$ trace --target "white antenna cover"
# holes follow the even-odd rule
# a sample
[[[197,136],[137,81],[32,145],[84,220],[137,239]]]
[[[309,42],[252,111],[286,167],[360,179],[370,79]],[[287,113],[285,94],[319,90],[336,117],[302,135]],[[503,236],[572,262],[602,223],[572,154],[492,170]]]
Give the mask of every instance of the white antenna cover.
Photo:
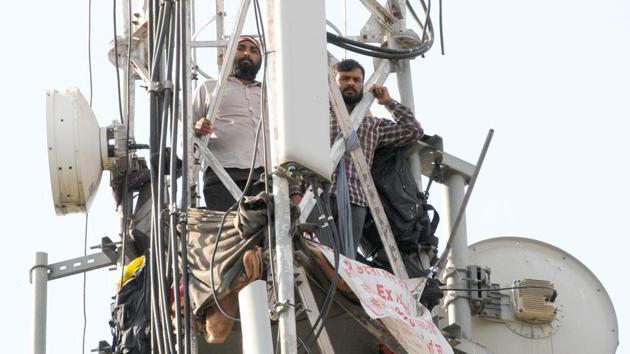
[[[579,353],[593,353],[604,354],[615,353],[618,345],[618,329],[617,320],[613,305],[605,289],[592,272],[577,259],[557,247],[535,240],[518,237],[500,237],[485,240],[468,246],[469,262],[484,267],[490,267],[492,271],[490,278],[492,283],[497,283],[502,287],[511,287],[513,281],[531,278],[551,281],[558,293],[555,303],[557,310],[556,317],[552,323],[545,325],[535,325],[519,321],[509,323],[495,322],[480,318],[473,318],[473,340],[495,353],[526,354]]]
[[[64,91],[48,90],[46,104],[47,135],[50,178],[56,215],[64,215],[70,213],[86,212],[89,208],[100,183],[103,168],[102,167],[101,144],[106,143],[103,152],[107,152],[106,141],[102,142],[100,129],[95,116],[85,98],[77,88],[71,88]]]

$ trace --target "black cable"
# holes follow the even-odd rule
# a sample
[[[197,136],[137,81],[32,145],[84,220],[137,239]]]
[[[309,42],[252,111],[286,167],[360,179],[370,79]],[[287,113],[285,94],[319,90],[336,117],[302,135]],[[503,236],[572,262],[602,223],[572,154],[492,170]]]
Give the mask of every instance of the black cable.
[[[333,217],[332,216],[330,205],[330,200],[329,189],[326,185],[323,189],[324,201],[324,205],[327,213],[327,217],[330,223],[333,236],[337,239],[337,245],[336,249],[333,249],[334,253],[334,267],[335,271],[330,289],[330,297],[327,303],[323,304],[322,309],[322,322],[317,332],[314,337],[314,340],[317,340],[323,330],[331,307],[334,300],[334,296],[337,289],[339,274],[340,248],[341,240]]]
[[[264,55],[263,72],[261,99],[261,118],[263,126],[263,160],[264,182],[265,194],[270,195],[269,182],[267,176],[269,176],[268,169],[268,157],[269,153],[267,147],[267,126],[266,122],[268,117],[268,108],[266,102],[268,94],[267,91],[268,87],[267,83],[268,55],[270,53],[267,49],[265,34],[264,22],[262,19],[262,13],[260,9],[260,5],[258,0],[254,0],[254,9],[256,25],[258,35]],[[271,207],[267,202],[267,227],[268,241],[269,267],[271,275],[273,296],[277,296],[277,288],[275,272],[275,266],[273,260],[274,248],[271,217],[272,214]]]
[[[162,274],[161,281],[161,299],[163,320],[166,322],[165,327],[167,331],[166,337],[172,352],[174,351],[172,322],[170,320],[170,310],[169,306],[167,284],[170,284],[168,275],[169,267],[169,258],[164,259],[165,256],[162,242],[165,241],[164,222],[164,217],[163,210],[164,205],[165,185],[164,181],[165,171],[165,158],[167,129],[171,110],[170,109],[172,89],[165,89],[163,93],[164,97],[162,112],[162,124],[160,138],[160,147],[158,157],[159,164],[158,169],[158,199],[156,211],[158,223],[158,246],[160,249],[158,255],[158,263],[162,272],[166,271],[168,274]],[[172,62],[167,62],[167,68],[171,66]]]
[[[355,52],[355,53],[378,58],[395,60],[402,59],[412,59],[417,57],[423,54],[427,50],[420,52],[414,52],[406,54],[391,54],[385,53],[378,51],[362,49],[352,45],[340,41],[334,40],[329,40],[329,44],[330,43],[343,49],[346,49]],[[379,48],[378,46],[374,48]]]
[[[427,5],[424,0],[420,0],[420,4],[422,5],[423,10],[426,14],[424,24],[419,18],[419,17],[415,11],[409,0],[406,0],[406,4],[408,9],[412,15],[412,16],[417,23],[423,30],[423,34],[421,40],[423,42],[425,42],[427,34],[433,37],[433,27],[432,22],[430,16],[430,0],[429,0]],[[432,43],[432,38],[430,40]]]
[[[304,349],[306,353],[311,354],[312,352],[309,347],[308,347],[304,341],[300,336],[296,334],[297,338],[297,339],[299,343]]]
[[[415,11],[411,4],[409,0],[406,0],[406,4],[409,11],[416,22],[421,28],[424,28],[424,25]]]
[[[426,13],[424,25],[409,2],[407,0],[407,5],[412,15],[423,31],[419,46],[409,49],[394,49],[375,46],[353,40],[327,32],[327,41],[332,44],[341,48],[352,51],[359,54],[386,59],[396,60],[401,59],[412,59],[416,57],[424,55],[431,47],[433,43],[433,28],[430,16],[430,0],[428,6],[421,0],[422,6]]]
[[[173,108],[173,112],[171,122],[171,148],[169,160],[170,178],[170,202],[173,209],[169,208],[169,237],[170,241],[173,291],[174,299],[173,299],[175,319],[175,332],[177,352],[181,354],[183,350],[182,336],[181,325],[182,327],[179,283],[180,281],[179,274],[177,244],[177,222],[178,212],[175,204],[177,197],[177,150],[178,144],[177,140],[179,111],[179,94],[180,70],[181,60],[180,55],[181,37],[179,32],[180,28],[180,20],[179,11],[181,11],[181,1],[178,1],[175,8],[174,25],[173,33],[175,34],[175,48],[174,52],[175,60],[175,74],[173,100],[171,104]]]
[[[164,248],[162,244],[164,236],[161,209],[161,204],[164,188],[162,184],[163,162],[164,143],[166,131],[165,126],[169,111],[171,92],[168,88],[162,92],[153,87],[150,90],[150,133],[151,179],[151,190],[153,203],[152,212],[152,227],[151,234],[154,271],[152,290],[153,297],[157,296],[153,304],[156,309],[156,314],[159,314],[160,320],[156,319],[161,333],[156,333],[160,338],[161,344],[166,351],[174,353],[174,347],[172,341],[172,330],[169,315],[168,296],[166,286],[167,280],[164,274],[165,265],[164,258]],[[165,39],[169,32],[171,22],[172,2],[165,2],[160,9],[158,31],[155,37],[158,43],[154,48],[152,55],[151,80],[153,84],[159,82],[161,65],[159,60],[162,56]],[[156,168],[153,158],[158,155],[159,166]]]
[[[441,55],[445,55],[444,43],[443,30],[443,20],[442,16],[443,12],[442,5],[442,0],[439,0],[439,33],[440,37]]]
[[[152,81],[157,81],[153,79],[158,77],[160,65],[159,65],[162,54],[162,50],[165,44],[168,24],[166,19],[170,19],[171,15],[172,6],[172,2],[168,1],[162,3],[163,8],[160,12],[158,21],[159,21],[158,27],[157,40],[153,54],[153,59],[152,61],[153,65],[151,73],[150,72]]]
[[[151,323],[152,347],[155,348],[155,344],[157,344],[159,354],[165,353],[165,345],[163,336],[162,321],[160,321],[158,298],[155,294],[159,294],[159,284],[157,278],[157,262],[153,256],[156,252],[155,236],[150,238],[150,254],[149,258],[151,282],[151,294],[150,298],[151,302]],[[151,234],[153,235],[155,231],[151,230]],[[152,228],[154,225],[152,222]]]
[[[427,29],[431,23],[430,18],[431,4],[431,0],[427,0],[427,4],[425,6],[424,0],[420,0],[421,3],[426,12],[426,15],[424,24],[423,29],[423,33],[421,39],[422,42],[426,41]]]
[[[166,288],[167,280],[163,270],[168,268],[164,260],[164,247],[163,212],[162,208],[163,204],[163,195],[164,191],[163,184],[163,177],[164,167],[163,154],[166,136],[167,112],[168,100],[164,98],[161,114],[161,120],[162,126],[160,130],[160,143],[158,159],[157,183],[155,184],[156,196],[153,207],[154,211],[154,226],[155,230],[154,235],[156,239],[156,249],[153,257],[156,259],[157,269],[159,308],[163,323],[163,338],[166,340],[165,347],[170,349],[170,353],[174,351],[171,335],[171,324],[168,314],[168,296]]]
[[[128,203],[129,175],[129,166],[131,166],[129,153],[130,133],[130,127],[131,123],[130,116],[130,69],[131,37],[131,3],[129,0],[128,7],[129,23],[128,21],[129,30],[127,63],[126,79],[126,111],[126,120],[125,131],[126,129],[125,152],[126,164],[127,168],[124,172],[123,178],[122,209],[122,225],[121,266],[121,270],[119,283],[121,288],[123,287],[124,268],[126,261],[126,244],[129,237],[128,230],[129,202]],[[118,92],[120,100],[120,84],[119,86]]]
[[[165,353],[162,325],[162,321],[159,320],[158,299],[159,290],[157,262],[154,256],[157,252],[155,222],[155,214],[153,209],[151,216],[150,248],[149,261],[150,284],[151,290],[150,294],[151,312],[151,350],[153,354],[157,350],[159,354]],[[156,65],[153,59],[155,39],[157,27],[156,15],[159,20],[159,14],[157,10],[157,0],[150,0],[149,7],[149,26],[148,31],[149,47],[148,65],[152,74],[152,68]],[[156,145],[158,108],[158,98],[156,94],[150,91],[150,102],[149,113],[150,117],[149,126],[149,138],[150,157],[157,150]],[[152,160],[150,159],[152,206],[154,209],[156,180],[155,171]],[[150,80],[157,79],[153,75]]]
[[[187,254],[188,234],[186,230],[187,219],[182,217],[181,224],[180,249],[183,254],[181,259],[182,275],[182,279],[184,286],[184,322],[185,333],[184,354],[190,354],[192,350],[191,335],[191,324],[190,313],[191,309],[189,292],[188,261]],[[187,104],[182,104],[182,125],[183,129],[182,143],[183,147],[182,166],[182,188],[180,206],[182,210],[187,211],[189,206],[188,199],[188,120],[188,109]],[[186,2],[179,0],[178,5],[180,9],[180,41],[181,59],[183,63],[187,63],[187,47],[185,46],[187,29],[186,24]],[[181,82],[182,102],[188,102],[188,86],[187,75],[183,73]],[[186,65],[182,65],[182,72],[188,69]]]
[[[528,286],[519,286],[499,288],[489,288],[485,289],[469,288],[440,288],[440,290],[444,292],[449,291],[456,291],[477,292],[481,292],[502,291],[507,290],[524,289],[528,289],[530,288],[552,290],[555,294],[556,290],[554,288],[546,286],[539,286],[532,285]]]
[[[91,26],[92,0],[88,0],[88,59],[89,81],[89,106],[92,107],[93,101],[93,80],[92,69],[91,46]],[[83,274],[83,300],[83,321],[82,344],[82,353],[86,354],[85,353],[85,348],[87,324],[86,294],[87,280],[86,271]],[[88,212],[86,211],[85,225],[84,244],[84,257],[87,256],[87,243],[88,221]]]
[[[325,219],[327,223],[326,230],[328,232],[334,256],[334,269],[335,271],[330,286],[322,303],[320,314],[314,322],[312,326],[312,330],[306,338],[306,342],[309,342],[312,336],[315,342],[324,328],[325,321],[334,299],[334,295],[336,291],[338,279],[338,271],[340,250],[339,246],[341,241],[338,237],[336,226],[330,212],[329,199],[330,198],[327,186],[323,187],[323,195],[325,210],[322,206],[316,192],[317,183],[310,183],[313,187],[316,204],[320,213]]]
[[[250,186],[256,161],[257,152],[258,148],[255,148],[253,154],[249,172],[246,184],[238,200],[227,210],[223,216],[215,237],[214,249],[212,255],[210,265],[211,273],[210,271],[211,279],[211,288],[214,301],[221,313],[227,318],[235,321],[240,322],[240,319],[229,315],[222,307],[219,302],[216,291],[214,273],[214,265],[216,257],[217,247],[220,240],[223,228],[227,215],[237,207],[239,202],[246,194]],[[257,146],[259,139],[262,124],[262,120],[259,120],[255,137],[254,146]]]
[[[421,55],[424,51],[422,46],[410,49],[395,49],[384,47],[380,47],[349,39],[335,34],[327,31],[327,38],[328,42],[333,43],[341,43],[379,53],[390,54],[396,57],[399,56],[403,56],[412,55],[417,56]]]

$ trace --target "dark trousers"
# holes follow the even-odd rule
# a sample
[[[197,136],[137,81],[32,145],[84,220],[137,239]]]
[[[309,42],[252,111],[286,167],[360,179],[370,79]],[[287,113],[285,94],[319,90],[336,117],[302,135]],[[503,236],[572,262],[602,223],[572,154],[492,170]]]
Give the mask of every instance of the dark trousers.
[[[206,206],[209,210],[223,211],[227,211],[231,206],[237,202],[220,180],[218,176],[208,167],[204,173],[203,181],[204,179],[203,193]],[[226,168],[226,171],[242,191],[245,187],[250,169]],[[260,175],[263,171],[262,166],[254,170],[249,189],[245,195],[250,196],[256,195],[264,190],[264,184],[260,183],[256,184],[254,183],[259,180]]]
[[[353,238],[353,246],[354,254],[350,254],[348,258],[356,259],[356,254],[362,237],[365,220],[368,209],[369,208],[360,206],[354,204],[350,204],[351,210],[351,226]],[[321,229],[317,231],[317,236],[321,244],[332,247],[332,243],[329,234],[328,230]],[[338,217],[337,204],[335,196],[330,196],[330,206],[333,217],[338,230],[340,221]],[[319,220],[320,216],[319,208],[316,206],[308,217],[308,222],[314,223],[321,225],[324,221]],[[322,199],[323,197],[320,197],[320,202],[323,208]]]

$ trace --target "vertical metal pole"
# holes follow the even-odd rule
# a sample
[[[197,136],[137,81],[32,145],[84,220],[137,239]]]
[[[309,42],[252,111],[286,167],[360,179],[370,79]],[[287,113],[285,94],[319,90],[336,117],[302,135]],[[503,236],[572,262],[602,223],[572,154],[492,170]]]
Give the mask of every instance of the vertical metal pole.
[[[191,1],[185,9],[186,22],[185,27],[185,38],[184,43],[186,55],[184,59],[184,79],[187,84],[182,95],[183,115],[187,118],[182,121],[186,122],[183,128],[183,133],[185,137],[184,141],[187,157],[193,157],[193,147],[194,141],[192,127],[192,102],[193,96],[192,89],[193,85],[192,78],[192,58],[196,51],[191,45],[194,15],[194,1]],[[199,176],[198,170],[195,165],[195,160],[192,158],[186,158],[187,163],[185,167],[188,171],[187,176],[187,183],[186,187],[188,192],[188,205],[191,207],[198,207],[197,199],[199,188],[198,184]],[[198,64],[195,56],[195,64]]]
[[[122,68],[119,68],[122,80],[120,81],[123,109],[123,114],[125,121],[129,128],[129,136],[130,140],[134,140],[134,117],[135,85],[133,75],[128,69],[127,63],[131,55],[133,43],[127,49],[127,56],[122,64]],[[129,40],[132,35],[131,30],[130,15],[130,0],[124,0],[121,10],[123,19],[123,38],[128,45]],[[128,74],[129,76],[129,80],[127,80]]]
[[[413,87],[411,78],[410,61],[408,58],[403,60],[397,60],[395,64],[399,92],[401,99],[401,103],[409,108],[415,113],[415,109],[413,95]],[[402,12],[402,17],[393,27],[392,32],[401,32],[405,30],[406,26],[406,10],[404,1],[398,1]],[[394,49],[401,49],[395,39],[390,39],[390,47]]]
[[[119,63],[120,83],[120,87],[123,116],[123,123],[127,125],[129,141],[128,143],[134,141],[134,118],[135,96],[135,83],[133,77],[133,70],[129,64],[133,44],[128,46],[124,60]],[[117,212],[119,219],[120,235],[121,239],[125,244],[124,250],[128,255],[130,242],[126,237],[128,225],[125,224],[125,205],[128,212],[133,209],[133,193],[123,193],[127,198],[117,207]],[[129,40],[132,35],[131,30],[130,15],[130,0],[123,0],[121,10],[123,21],[123,34],[122,38],[126,46],[130,43]],[[119,265],[123,266],[127,259],[127,254],[121,256]],[[129,164],[130,159],[126,158]],[[130,166],[127,167],[129,173]]]
[[[411,111],[415,113],[415,107],[413,89],[413,85],[411,76],[410,59],[406,59],[404,60],[398,60],[395,66],[399,93],[401,98],[401,103],[411,109]],[[421,166],[421,161],[419,152],[415,152],[408,157],[408,161],[410,168],[418,189],[421,193],[423,190]],[[406,27],[406,9],[404,1],[400,1],[399,5],[402,13],[402,17],[394,27],[394,31],[403,31]],[[422,251],[420,254],[422,264],[428,267],[431,258],[426,251]],[[390,44],[392,48],[398,48],[400,47],[395,40],[391,40]]]
[[[194,0],[183,1],[183,11],[180,15],[183,34],[181,39],[182,43],[182,94],[181,98],[182,102],[182,144],[183,148],[182,159],[183,170],[181,200],[180,205],[183,213],[187,214],[188,208],[191,204],[191,198],[190,187],[191,187],[189,171],[191,162],[189,158],[191,152],[189,142],[192,141],[192,133],[190,127],[192,112],[192,66],[191,61],[192,55],[190,42],[194,25],[194,19],[191,15],[194,10]],[[190,297],[188,289],[188,276],[187,243],[188,235],[184,230],[180,237],[180,250],[183,254],[181,263],[184,288],[184,325],[185,329],[184,354],[197,354],[196,335],[196,331],[192,330],[195,321],[191,315]],[[185,230],[185,222],[182,227]]]
[[[47,310],[47,293],[48,271],[48,257],[47,253],[41,252],[36,252],[34,265],[30,272],[31,282],[33,285],[34,295],[33,310],[34,308],[33,323],[33,354],[46,354],[46,332]]]
[[[461,222],[452,238],[452,247],[447,255],[446,280],[447,288],[466,288],[467,284],[459,270],[467,267],[468,260],[467,249],[468,246],[465,214],[461,217]],[[447,229],[446,235],[450,234],[461,205],[464,199],[465,191],[465,180],[463,176],[457,174],[453,174],[447,178],[445,185],[445,199],[446,221]],[[470,305],[467,299],[463,298],[458,298],[456,292],[448,292],[446,298],[449,302],[447,310],[449,325],[457,323],[461,327],[463,339],[472,339],[471,326],[471,312]]]
[[[216,40],[221,41],[225,39],[225,33],[224,22],[226,13],[225,12],[224,4],[224,0],[216,0],[216,15],[215,19],[216,27]],[[217,62],[218,70],[220,71],[223,64],[224,56],[225,52],[225,48],[218,46],[217,49]]]
[[[297,353],[297,337],[294,306],[295,302],[294,285],[293,252],[293,243],[289,233],[290,225],[290,219],[288,182],[286,178],[273,175],[273,185],[275,213],[275,235],[276,243],[275,247],[276,257],[276,266],[277,286],[278,290],[277,301],[281,306],[279,321],[280,347],[282,354]]]
[[[415,113],[415,109],[413,89],[413,85],[411,75],[410,62],[409,58],[404,60],[397,60],[395,67],[399,92],[401,100],[401,103],[411,109],[411,111]],[[419,191],[423,191],[421,176],[420,154],[416,152],[409,156],[408,160]],[[403,16],[393,27],[393,31],[404,31],[406,28],[406,9],[404,1],[401,1],[399,5]],[[395,49],[400,49],[400,47],[396,41],[392,38],[390,46]]]
[[[289,204],[288,181],[284,178],[274,174],[273,179],[273,187],[275,214],[275,236],[277,299],[279,314],[279,329],[280,350],[281,354],[297,353],[297,337],[294,307],[290,305],[295,305],[293,259],[293,247],[289,232],[290,223]],[[268,95],[270,102],[270,118],[271,153],[272,165],[276,166],[278,162],[278,148],[280,144],[278,133],[278,126],[281,121],[281,116],[286,113],[283,109],[285,104],[290,104],[286,99],[287,92],[283,92],[283,64],[287,54],[282,47],[283,35],[288,35],[283,30],[281,21],[285,11],[289,0],[268,0],[265,20],[268,51],[267,61],[269,83],[267,91],[275,94]]]

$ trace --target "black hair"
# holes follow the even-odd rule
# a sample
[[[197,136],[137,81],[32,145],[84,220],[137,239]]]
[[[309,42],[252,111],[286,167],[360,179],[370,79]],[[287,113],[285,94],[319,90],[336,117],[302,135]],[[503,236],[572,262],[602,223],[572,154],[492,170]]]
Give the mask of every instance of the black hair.
[[[365,75],[365,71],[363,67],[360,63],[353,59],[346,59],[339,62],[335,65],[335,69],[339,72],[347,72],[352,70],[358,68],[361,70],[362,76],[362,81],[364,81]]]

